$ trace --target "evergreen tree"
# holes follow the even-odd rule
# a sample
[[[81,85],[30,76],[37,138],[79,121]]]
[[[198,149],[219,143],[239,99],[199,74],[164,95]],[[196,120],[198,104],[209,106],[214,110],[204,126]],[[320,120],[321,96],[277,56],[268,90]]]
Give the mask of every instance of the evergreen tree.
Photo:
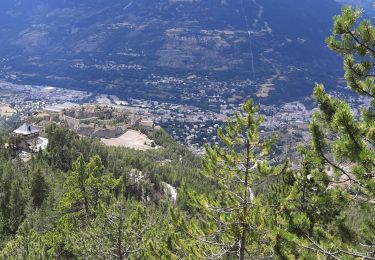
[[[317,252],[311,249],[315,247],[312,241],[318,241],[327,248],[335,249],[339,246],[345,248],[344,239],[341,235],[341,231],[344,227],[340,214],[347,205],[348,201],[345,195],[339,187],[332,187],[323,165],[319,159],[310,151],[306,149],[302,149],[301,153],[302,159],[299,169],[284,171],[283,175],[278,176],[277,182],[271,185],[272,189],[262,195],[268,197],[269,207],[265,207],[266,211],[264,213],[269,221],[268,228],[272,231],[273,235],[274,251],[275,255],[283,259],[296,258],[314,258]]]
[[[41,207],[42,204],[48,195],[49,190],[49,186],[44,177],[40,169],[37,169],[37,170],[33,175],[31,183],[31,196],[33,201],[33,205],[38,208]]]
[[[374,68],[375,54],[375,30],[370,21],[366,20],[359,22],[361,11],[350,7],[344,7],[341,15],[334,18],[333,35],[327,39],[328,46],[337,53],[344,56],[345,77],[350,88],[364,98],[368,98],[373,102],[370,107],[362,109],[360,118],[356,118],[347,102],[329,95],[324,89],[323,85],[317,85],[314,91],[314,96],[320,108],[320,113],[316,114],[311,127],[314,148],[321,158],[339,174],[344,175],[348,182],[354,185],[353,189],[365,196],[375,197],[375,183],[374,179],[375,157],[373,146],[375,142],[374,128],[375,124],[374,100],[375,96]],[[331,153],[334,157],[330,160],[326,153]],[[347,167],[342,165],[348,163]]]
[[[15,168],[11,163],[5,163],[0,171],[0,189],[1,193],[0,200],[0,223],[1,235],[11,234],[15,234],[19,226],[23,221],[25,216],[24,211],[27,202],[25,196],[25,188],[22,182],[22,178]]]
[[[212,182],[211,192],[201,195],[193,191],[188,193],[191,210],[195,218],[187,222],[179,212],[172,211],[172,216],[179,230],[183,230],[175,241],[177,250],[185,251],[190,257],[217,258],[236,258],[243,259],[253,257],[267,257],[271,254],[269,237],[264,227],[265,221],[260,214],[262,205],[254,195],[257,183],[262,181],[265,177],[275,173],[277,167],[270,167],[267,156],[275,139],[261,140],[259,136],[259,127],[263,120],[257,113],[257,109],[252,100],[248,100],[243,106],[243,114],[236,113],[234,119],[229,119],[223,132],[220,128],[217,135],[221,141],[221,146],[216,145],[212,148],[206,148],[207,154],[204,159],[204,167],[203,176]],[[187,238],[183,239],[183,232],[187,233]]]
[[[94,221],[90,222],[86,228],[82,229],[78,232],[69,234],[69,240],[71,240],[72,250],[77,257],[85,259],[148,259],[153,258],[153,253],[150,246],[151,243],[157,246],[164,239],[160,235],[165,227],[161,225],[163,223],[162,218],[158,217],[152,207],[147,208],[138,202],[132,201],[125,201],[123,197],[115,200],[110,206],[103,206],[98,212],[97,216]]]
[[[77,155],[77,151],[74,148],[73,143],[79,138],[76,134],[71,131],[58,126],[55,124],[50,124],[46,129],[47,137],[49,141],[47,146],[47,150],[49,155],[51,165],[56,168],[66,171],[70,170],[73,162]]]
[[[14,239],[9,241],[5,245],[0,251],[0,259],[30,260],[37,259],[51,259],[51,257],[48,257],[46,252],[47,250],[46,245],[43,241],[41,236],[30,227],[28,222],[26,220],[20,227]]]
[[[81,214],[82,213],[89,218],[93,217],[100,203],[109,203],[111,197],[114,191],[120,184],[121,180],[113,178],[111,174],[104,173],[104,168],[99,156],[93,156],[87,164],[86,164],[82,155],[73,163],[73,171],[67,178],[64,184],[64,193],[61,201],[60,202],[60,209],[63,213],[68,212]]]
[[[341,15],[334,17],[333,35],[327,39],[328,46],[337,53],[344,56],[345,78],[350,89],[355,91],[361,98],[370,100],[372,104],[368,107],[363,107],[359,116],[355,115],[348,102],[341,98],[337,98],[327,93],[322,85],[318,84],[314,91],[314,96],[319,107],[319,112],[315,114],[310,126],[312,137],[312,146],[316,155],[325,166],[329,168],[331,184],[345,187],[350,194],[354,202],[364,206],[374,206],[375,194],[375,153],[374,149],[375,141],[375,99],[374,65],[375,59],[375,29],[369,20],[360,20],[362,11],[349,7],[344,7]],[[330,250],[319,246],[315,240],[314,250],[326,255],[333,257],[346,255],[366,258],[374,255],[375,230],[370,228],[375,226],[375,218],[368,223],[355,227],[358,231],[358,240],[355,246],[361,253],[351,250],[340,249]],[[373,230],[364,239],[361,234],[366,230]]]

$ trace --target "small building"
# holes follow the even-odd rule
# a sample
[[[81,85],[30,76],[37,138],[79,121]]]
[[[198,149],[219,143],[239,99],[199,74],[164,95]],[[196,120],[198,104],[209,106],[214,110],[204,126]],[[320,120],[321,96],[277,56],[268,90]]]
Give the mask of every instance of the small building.
[[[13,131],[13,134],[18,137],[20,137],[25,140],[27,140],[34,139],[39,137],[39,130],[27,123],[22,124],[20,127]]]
[[[22,124],[20,127],[13,131],[13,135],[19,140],[16,144],[17,149],[25,149],[24,153],[25,152],[29,151],[33,152],[37,152],[40,150],[45,150],[47,147],[48,143],[48,139],[39,136],[40,132],[38,129],[31,125],[27,123]]]

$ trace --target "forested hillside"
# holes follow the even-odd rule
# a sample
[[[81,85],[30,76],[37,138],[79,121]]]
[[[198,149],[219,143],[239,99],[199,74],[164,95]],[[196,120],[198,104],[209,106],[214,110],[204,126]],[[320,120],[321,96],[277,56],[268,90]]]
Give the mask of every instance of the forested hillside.
[[[11,148],[12,141],[5,132],[1,137],[0,173],[1,181],[0,214],[1,218],[0,259],[154,259],[207,258],[246,259],[251,256],[282,259],[292,257],[307,258],[352,255],[372,255],[371,248],[374,237],[375,202],[367,199],[373,197],[373,180],[352,176],[356,181],[334,181],[324,169],[325,162],[320,156],[320,145],[314,140],[313,147],[317,153],[307,148],[301,148],[302,162],[298,169],[293,168],[291,162],[287,161],[277,164],[269,164],[275,139],[260,140],[258,130],[263,118],[256,114],[256,108],[250,100],[243,107],[244,113],[235,117],[224,130],[217,132],[222,145],[207,149],[207,154],[202,160],[174,142],[164,131],[149,132],[161,149],[144,152],[123,148],[107,148],[96,139],[81,137],[68,130],[53,124],[48,127],[47,132],[50,142],[47,151],[36,153],[30,161],[24,162],[17,158]],[[172,196],[169,186],[177,189],[177,200]],[[314,135],[316,130],[313,123],[312,128]]]
[[[360,10],[347,7],[334,20],[333,34],[326,41],[330,49],[344,57],[345,75],[349,89],[364,98],[371,98],[372,106],[362,108],[362,114],[355,116],[347,102],[328,93],[322,84],[317,84],[313,94],[318,108],[310,125],[311,143],[299,147],[300,161],[296,166],[294,158],[276,162],[272,160],[277,137],[262,139],[259,133],[263,118],[253,100],[243,103],[242,111],[234,114],[217,134],[220,144],[206,148],[205,156],[199,158],[177,143],[162,130],[147,133],[162,149],[143,152],[122,148],[107,148],[97,140],[83,137],[54,124],[49,125],[46,132],[50,141],[46,151],[37,153],[27,163],[17,159],[12,143],[16,140],[5,133],[0,137],[0,259],[375,259],[375,99],[374,67],[375,47],[375,30],[370,21],[361,21]],[[177,190],[177,201],[173,190]]]
[[[149,133],[163,149],[145,152],[122,148],[107,148],[97,140],[81,137],[71,131],[51,124],[47,131],[50,142],[47,151],[36,154],[26,163],[15,157],[12,149],[3,147],[5,143],[13,142],[4,133],[1,142],[0,175],[1,181],[0,214],[1,218],[0,259],[34,259],[57,258],[61,259],[84,258],[120,259],[146,257],[151,251],[150,246],[166,247],[168,236],[172,235],[168,220],[168,207],[175,205],[183,209],[186,204],[183,194],[178,194],[178,201],[174,201],[165,185],[169,185],[176,188],[187,182],[195,191],[205,192],[210,185],[208,180],[198,177],[201,160],[179,145],[163,131],[158,131]]]

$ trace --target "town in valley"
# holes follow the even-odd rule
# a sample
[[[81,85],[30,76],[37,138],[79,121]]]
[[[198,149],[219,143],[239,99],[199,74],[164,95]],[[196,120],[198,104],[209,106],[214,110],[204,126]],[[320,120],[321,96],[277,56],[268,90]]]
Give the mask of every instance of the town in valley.
[[[214,96],[203,95],[199,98],[205,98],[210,106],[204,108],[186,104],[176,104],[159,101],[130,98],[126,100],[122,100],[112,95],[96,94],[87,92],[48,86],[22,85],[0,81],[0,106],[1,122],[20,122],[25,120],[30,116],[72,108],[90,104],[102,105],[124,111],[137,116],[140,120],[152,122],[152,126],[161,126],[179,142],[198,154],[204,153],[204,144],[212,145],[217,143],[216,131],[235,111],[239,111],[241,105],[218,95]],[[295,145],[304,142],[309,139],[308,123],[311,119],[314,110],[307,107],[302,100],[275,105],[263,105],[259,103],[260,113],[266,116],[261,128],[263,134],[276,133],[285,151],[279,151],[280,153],[295,152]],[[370,101],[349,96],[345,96],[354,107],[362,108],[370,106]],[[361,111],[352,111],[357,115]],[[192,95],[191,99],[196,98]]]

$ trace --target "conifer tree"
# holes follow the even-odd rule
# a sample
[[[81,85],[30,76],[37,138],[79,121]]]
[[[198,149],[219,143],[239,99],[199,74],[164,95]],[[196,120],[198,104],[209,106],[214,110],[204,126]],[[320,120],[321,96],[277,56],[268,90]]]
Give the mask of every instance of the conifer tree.
[[[333,185],[345,187],[350,194],[353,201],[360,204],[374,207],[375,199],[375,152],[374,148],[375,142],[375,84],[374,80],[375,72],[375,29],[369,20],[361,20],[361,10],[348,7],[344,7],[341,15],[334,17],[333,34],[327,40],[328,46],[334,51],[344,57],[345,78],[349,88],[358,94],[359,98],[371,101],[371,106],[361,108],[361,114],[356,116],[352,108],[346,100],[335,97],[327,93],[323,85],[317,84],[314,91],[314,95],[320,111],[315,114],[310,127],[312,138],[312,146],[316,155],[329,170],[331,183]],[[329,250],[321,247],[317,244],[313,247],[319,252],[332,257],[337,257],[345,255],[367,258],[374,257],[375,229],[367,235],[366,240],[361,240],[361,232],[369,226],[375,227],[375,219],[366,225],[357,227],[359,240],[356,246],[363,253],[343,249]]]
[[[14,166],[10,163],[6,163],[0,170],[0,188],[1,192],[0,201],[0,229],[1,233],[0,237],[6,234],[15,234],[19,226],[22,222],[25,216],[24,211],[27,201],[25,197],[25,191],[20,174],[16,170]]]
[[[330,187],[330,182],[323,165],[313,152],[305,148],[300,150],[302,159],[298,169],[285,171],[283,175],[277,177],[277,181],[271,185],[272,189],[264,194],[268,199],[269,207],[265,207],[269,222],[268,227],[273,232],[273,242],[274,254],[280,258],[284,259],[293,258],[313,258],[316,254],[312,241],[319,241],[320,244],[332,249],[338,246],[344,247],[344,245],[340,227],[344,227],[340,215],[342,211],[347,205],[347,199],[345,195],[339,187]]]
[[[34,206],[38,208],[41,207],[42,203],[43,203],[47,196],[49,191],[49,187],[40,169],[37,169],[35,173],[33,175],[31,182],[31,194]]]
[[[153,258],[153,253],[149,246],[150,242],[156,245],[161,244],[163,239],[158,235],[163,232],[164,227],[159,224],[163,223],[162,219],[156,215],[151,206],[147,208],[140,203],[132,200],[127,201],[122,197],[115,199],[111,205],[102,207],[98,211],[97,217],[83,229],[76,233],[68,234],[72,250],[77,257],[87,259],[148,259]]]
[[[367,108],[362,108],[360,118],[355,117],[351,107],[346,101],[334,97],[328,94],[322,85],[318,84],[313,92],[321,112],[316,114],[311,126],[311,131],[313,139],[313,146],[324,162],[331,166],[334,171],[344,176],[346,180],[352,184],[352,189],[362,196],[375,197],[375,155],[374,151],[375,137],[374,131],[375,123],[374,101],[375,95],[374,69],[375,55],[375,29],[369,20],[359,21],[362,11],[349,7],[344,7],[341,15],[334,17],[333,35],[327,39],[328,46],[335,52],[344,56],[345,77],[349,87],[363,97],[372,100],[372,105]],[[334,158],[329,159],[328,153],[332,154]]]
[[[71,131],[58,126],[55,124],[50,124],[46,129],[46,131],[49,142],[47,146],[47,150],[49,155],[50,160],[50,164],[56,168],[66,171],[70,170],[73,162],[77,155],[77,151],[74,149],[73,144],[78,138],[76,134]]]
[[[191,212],[196,214],[194,219],[185,222],[182,214],[173,210],[172,217],[177,224],[180,235],[175,241],[177,250],[183,250],[188,257],[217,258],[230,258],[247,259],[251,257],[270,256],[271,252],[269,245],[270,241],[267,233],[263,228],[265,222],[261,214],[261,205],[255,195],[256,184],[267,176],[275,172],[276,168],[270,166],[267,155],[269,154],[274,139],[262,140],[259,136],[259,128],[264,118],[257,115],[257,109],[252,100],[248,100],[243,106],[243,114],[236,113],[234,119],[229,119],[224,131],[219,129],[217,134],[222,144],[206,149],[207,154],[204,159],[203,177],[209,179],[212,184],[210,192],[200,195],[195,192],[188,192],[189,202],[191,206]],[[183,233],[187,234],[187,239],[183,238]]]
[[[73,163],[73,170],[64,183],[65,190],[61,201],[60,202],[60,210],[63,212],[78,213],[78,215],[84,214],[86,218],[92,218],[95,214],[100,203],[109,203],[110,198],[114,191],[120,184],[120,179],[113,178],[111,174],[104,173],[104,167],[99,156],[93,156],[87,164],[86,164],[82,155]]]
[[[20,227],[14,239],[7,242],[0,250],[0,259],[24,259],[28,260],[35,259],[49,259],[46,253],[47,249],[45,243],[43,243],[41,236],[30,227],[28,221],[24,221]]]
[[[100,207],[108,206],[115,193],[115,189],[119,186],[121,179],[116,179],[110,174],[104,172],[104,168],[99,156],[93,156],[87,164],[81,154],[73,164],[73,169],[66,178],[61,199],[59,200],[58,207],[60,214],[56,227],[53,231],[46,234],[46,240],[49,244],[51,254],[62,255],[63,258],[71,258],[75,257],[74,252],[74,241],[70,240],[69,238],[80,232],[95,219],[100,211]]]

